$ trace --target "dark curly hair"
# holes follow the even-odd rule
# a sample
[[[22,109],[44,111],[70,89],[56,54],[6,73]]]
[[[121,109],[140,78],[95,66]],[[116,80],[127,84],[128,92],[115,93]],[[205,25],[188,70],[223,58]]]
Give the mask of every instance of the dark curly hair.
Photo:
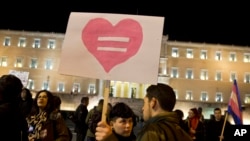
[[[31,91],[27,88],[23,88],[22,91],[23,92],[27,93],[26,94],[26,100],[33,100]]]
[[[47,113],[48,116],[53,110],[54,112],[55,107],[54,106],[54,96],[50,91],[46,90],[41,90],[39,91],[38,91],[34,99],[33,105],[30,115],[34,115],[39,113],[39,108],[37,104],[37,102],[39,95],[43,92],[45,92],[46,93],[48,98],[48,102],[45,108],[45,110]]]

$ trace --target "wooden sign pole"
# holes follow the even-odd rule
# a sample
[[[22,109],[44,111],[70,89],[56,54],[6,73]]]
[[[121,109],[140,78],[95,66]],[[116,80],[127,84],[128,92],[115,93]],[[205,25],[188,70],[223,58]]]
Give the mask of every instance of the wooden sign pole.
[[[106,80],[105,82],[104,95],[104,100],[102,112],[102,121],[105,121],[106,123],[107,115],[108,102],[109,98],[108,100],[109,96],[110,82],[110,80]]]

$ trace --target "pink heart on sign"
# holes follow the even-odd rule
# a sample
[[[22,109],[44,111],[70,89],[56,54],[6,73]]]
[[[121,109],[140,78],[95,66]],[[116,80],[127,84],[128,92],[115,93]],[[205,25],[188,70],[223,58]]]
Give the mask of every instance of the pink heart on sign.
[[[119,64],[124,62],[136,54],[141,46],[143,36],[142,29],[141,25],[136,21],[132,19],[126,19],[122,20],[114,26],[107,20],[102,18],[97,18],[89,21],[86,25],[82,31],[82,40],[84,44],[90,53],[95,56],[95,57],[103,67],[107,73],[115,66]]]

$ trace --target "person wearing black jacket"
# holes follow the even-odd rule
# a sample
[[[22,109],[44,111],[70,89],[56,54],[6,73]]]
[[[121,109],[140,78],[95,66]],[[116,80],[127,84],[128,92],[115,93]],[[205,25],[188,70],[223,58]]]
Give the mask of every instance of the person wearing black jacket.
[[[21,94],[20,100],[19,107],[21,111],[25,118],[26,117],[27,117],[31,110],[33,104],[33,100],[32,95],[29,89],[25,88],[23,88]]]
[[[206,132],[207,130],[206,136],[207,134],[207,141],[220,141],[220,138],[222,139],[221,141],[230,141],[230,137],[229,136],[231,132],[230,129],[230,125],[231,125],[227,120],[224,128],[224,132],[222,136],[221,135],[222,130],[224,122],[225,119],[222,117],[221,110],[220,108],[215,108],[214,111],[214,119],[210,119],[208,122]]]
[[[84,141],[85,137],[87,132],[88,126],[85,122],[86,116],[87,118],[88,111],[87,107],[89,103],[89,97],[82,97],[81,102],[77,108],[76,109],[76,110],[74,114],[72,118],[71,116],[71,120],[75,123],[75,131],[77,135],[76,137],[76,141]]]
[[[0,140],[21,141],[28,141],[28,127],[27,123],[18,106],[19,106],[19,100],[20,96],[23,86],[21,80],[17,77],[13,75],[7,74],[9,75],[2,75],[0,79],[0,135],[1,139]]]

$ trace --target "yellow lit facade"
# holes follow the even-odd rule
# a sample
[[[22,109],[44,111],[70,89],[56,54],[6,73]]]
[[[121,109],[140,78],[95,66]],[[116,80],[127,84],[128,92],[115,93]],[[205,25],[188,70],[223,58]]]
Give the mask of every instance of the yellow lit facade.
[[[167,65],[166,73],[163,74],[167,76],[169,86],[170,85],[173,87],[179,100],[192,101],[210,102],[221,103],[228,103],[231,93],[234,79],[237,79],[238,88],[241,96],[242,104],[249,104],[250,84],[250,48],[248,47],[214,44],[181,42],[173,41],[168,41],[163,43],[161,55],[162,63],[167,63],[159,66],[165,66],[159,69],[163,71]]]
[[[242,100],[242,103],[250,103],[250,50],[248,47],[212,44],[169,41],[167,36],[163,36],[162,40],[161,53],[159,60],[159,69],[158,82],[169,84],[174,88],[178,100],[183,101],[189,101],[219,103],[227,103],[231,93],[233,83],[232,80],[237,79],[238,84]],[[100,95],[103,93],[104,81],[95,79],[63,75],[57,72],[60,62],[60,57],[61,49],[64,38],[64,34],[54,33],[28,32],[24,31],[0,30],[0,75],[7,74],[11,70],[29,73],[29,78],[26,87],[34,91],[46,89],[56,93],[71,94],[92,94]],[[144,98],[146,89],[150,84],[141,84],[129,82],[110,81],[110,96],[116,97],[137,98]]]
[[[97,94],[97,89],[99,85],[99,80],[89,78],[85,78],[73,76],[60,75],[57,71],[59,66],[60,60],[61,49],[64,38],[64,34],[52,33],[28,32],[22,31],[0,30],[0,75],[7,74],[12,70],[20,72],[28,72],[29,75],[28,80],[26,87],[34,91],[38,91],[42,89],[47,89],[53,92],[61,93],[86,94]]]

